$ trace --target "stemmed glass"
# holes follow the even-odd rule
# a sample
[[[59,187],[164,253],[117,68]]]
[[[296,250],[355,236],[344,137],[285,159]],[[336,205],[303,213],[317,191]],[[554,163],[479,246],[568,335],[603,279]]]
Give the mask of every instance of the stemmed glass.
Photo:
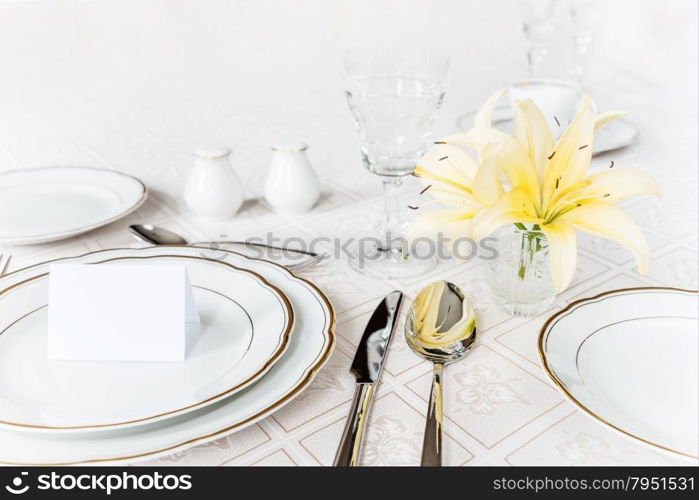
[[[549,43],[555,29],[554,22],[554,16],[555,4],[554,0],[521,0],[517,3],[520,6],[524,33],[528,41],[528,50],[527,55],[529,78],[532,79],[541,77],[542,66],[544,61],[548,55],[549,49]]]
[[[569,5],[571,18],[573,23],[574,33],[575,55],[575,61],[574,74],[578,84],[582,86],[584,82],[584,68],[592,40],[592,28],[595,24],[595,19],[597,11],[593,6],[586,4],[581,5],[575,1],[570,1]]]
[[[399,196],[404,177],[412,173],[428,145],[436,115],[444,96],[449,63],[448,57],[436,51],[427,49],[353,49],[343,53],[346,97],[358,130],[363,164],[371,172],[381,177],[384,189],[384,209],[374,246],[363,243],[357,246],[349,263],[360,272],[379,277],[403,278],[422,274],[434,266],[434,258],[412,255],[404,238],[405,224],[403,209]]]

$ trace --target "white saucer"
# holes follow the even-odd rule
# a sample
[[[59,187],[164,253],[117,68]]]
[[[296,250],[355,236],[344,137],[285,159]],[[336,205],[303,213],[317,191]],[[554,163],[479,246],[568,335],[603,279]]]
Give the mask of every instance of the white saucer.
[[[595,134],[593,153],[595,155],[614,150],[627,146],[633,143],[638,133],[638,129],[633,125],[622,119],[618,119],[610,122],[598,130]],[[507,133],[512,133],[514,118],[514,112],[509,105],[502,105],[495,108],[493,114],[493,126]],[[473,121],[476,111],[461,115],[456,121],[457,127],[462,130],[469,130],[473,125]]]

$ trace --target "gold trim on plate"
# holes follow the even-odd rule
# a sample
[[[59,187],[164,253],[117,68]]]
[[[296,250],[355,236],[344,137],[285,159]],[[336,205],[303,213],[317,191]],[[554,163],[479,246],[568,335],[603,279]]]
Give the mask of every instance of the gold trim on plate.
[[[198,402],[179,408],[149,416],[115,423],[74,426],[49,426],[23,423],[0,420],[0,424],[25,428],[37,429],[66,430],[96,429],[109,427],[114,428],[139,422],[156,421],[162,417],[181,413],[204,406],[242,389],[256,380],[267,371],[286,350],[289,344],[291,333],[295,322],[293,309],[286,295],[277,287],[268,282],[265,278],[253,271],[241,268],[218,260],[195,256],[162,254],[150,256],[134,256],[114,258],[88,264],[91,265],[100,264],[122,260],[139,259],[170,258],[182,258],[221,264],[240,272],[250,275],[258,280],[261,286],[270,289],[275,297],[279,300],[286,316],[284,326],[279,337],[279,341],[277,346],[270,356],[265,359],[258,369],[242,382],[220,393]],[[46,272],[16,283],[0,291],[0,297],[9,291],[30,282],[43,278],[50,273]],[[36,311],[35,309],[12,322],[7,328],[1,331],[0,335],[13,325],[28,315]]]
[[[600,293],[594,296],[582,298],[572,302],[564,308],[553,315],[546,321],[539,332],[537,344],[538,352],[541,364],[544,371],[562,393],[573,403],[580,409],[598,421],[627,436],[633,438],[651,446],[686,457],[696,459],[699,457],[676,450],[635,435],[613,424],[586,407],[583,403],[579,402],[568,390],[565,385],[555,374],[549,366],[544,347],[549,331],[549,326],[556,320],[566,315],[580,305],[608,296],[622,292],[645,291],[671,291],[695,294],[699,294],[699,290],[692,290],[669,287],[632,287],[612,290]]]
[[[273,262],[260,259],[255,259],[241,253],[228,250],[221,250],[249,260],[262,260],[266,263],[279,268],[285,273],[309,286],[324,303],[330,315],[329,321],[326,321],[324,332],[327,336],[328,341],[314,363],[308,367],[306,375],[300,379],[292,389],[279,399],[265,408],[238,423],[210,433],[183,441],[177,444],[163,448],[123,457],[109,457],[69,462],[47,463],[0,462],[7,465],[30,466],[57,466],[121,461],[142,458],[198,443],[232,431],[253,423],[272,413],[293,399],[313,380],[320,369],[327,361],[333,351],[336,341],[335,335],[336,317],[332,304],[323,292],[312,282],[295,274],[285,267]],[[0,281],[14,274],[36,267],[58,261],[76,259],[109,251],[138,250],[151,249],[155,247],[147,247],[139,249],[127,248],[119,248],[102,250],[90,252],[77,256],[54,259],[31,265],[4,275]],[[162,245],[157,248],[182,248],[182,245]],[[210,250],[205,247],[191,246],[191,248],[198,248],[204,250]]]

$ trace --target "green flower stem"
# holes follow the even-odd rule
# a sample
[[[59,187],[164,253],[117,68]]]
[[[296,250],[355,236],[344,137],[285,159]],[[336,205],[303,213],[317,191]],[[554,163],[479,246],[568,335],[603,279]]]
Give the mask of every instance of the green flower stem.
[[[520,253],[518,271],[518,276],[520,280],[524,280],[526,276],[529,266],[533,263],[537,253],[542,250],[542,235],[534,229],[528,231],[525,227],[521,240]],[[524,227],[521,223],[514,223],[518,228],[520,224]]]

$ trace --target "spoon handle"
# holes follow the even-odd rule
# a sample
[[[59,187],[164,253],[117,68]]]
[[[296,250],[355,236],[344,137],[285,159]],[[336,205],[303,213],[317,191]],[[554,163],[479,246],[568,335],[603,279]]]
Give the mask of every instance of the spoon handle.
[[[241,246],[263,248],[270,250],[273,250],[285,252],[289,252],[316,258],[321,257],[321,255],[310,250],[299,249],[291,247],[281,247],[270,245],[264,243],[252,241],[217,241],[213,242],[197,242],[192,245],[213,244],[240,245]]]
[[[442,376],[444,364],[435,362],[433,372],[433,379],[427,416],[423,441],[421,466],[442,466],[442,427],[443,405],[443,387]]]

